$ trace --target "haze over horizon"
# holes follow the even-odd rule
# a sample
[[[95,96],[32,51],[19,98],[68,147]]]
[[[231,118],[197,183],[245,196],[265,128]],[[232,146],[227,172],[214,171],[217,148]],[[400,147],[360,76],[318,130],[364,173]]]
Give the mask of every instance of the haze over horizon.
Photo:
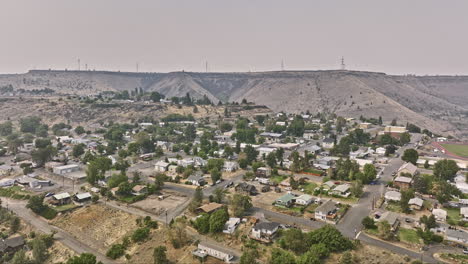
[[[0,31],[4,34],[0,46],[0,73],[21,73],[33,69],[77,70],[80,58],[82,71],[87,63],[89,69],[116,71],[135,71],[138,62],[140,72],[158,72],[185,71],[204,72],[206,60],[210,72],[280,71],[282,59],[286,70],[320,70],[339,69],[341,56],[345,56],[345,62],[349,70],[384,72],[389,74],[448,75],[468,75],[468,34],[464,33],[468,27],[468,1],[458,0],[447,2],[433,0],[395,1],[384,3],[368,0],[344,1],[314,1],[296,0],[292,6],[290,2],[275,0],[241,0],[230,2],[211,0],[189,1],[160,1],[88,0],[74,1],[52,0],[18,0],[1,3],[0,11]]]

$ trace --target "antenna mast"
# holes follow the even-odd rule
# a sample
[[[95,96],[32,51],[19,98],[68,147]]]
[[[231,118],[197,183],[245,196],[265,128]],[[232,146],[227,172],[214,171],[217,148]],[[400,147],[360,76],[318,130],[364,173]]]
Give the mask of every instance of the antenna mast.
[[[284,61],[282,58],[281,65],[281,71],[284,71],[284,67],[285,69],[284,65]]]
[[[82,70],[81,69],[80,59],[78,59],[78,71]]]
[[[139,65],[137,61],[136,66],[136,71],[138,74],[139,70]]]
[[[208,71],[208,61],[206,61],[205,64],[205,70],[207,74]]]
[[[346,70],[346,66],[344,61],[344,57],[342,55],[341,62],[341,70]]]

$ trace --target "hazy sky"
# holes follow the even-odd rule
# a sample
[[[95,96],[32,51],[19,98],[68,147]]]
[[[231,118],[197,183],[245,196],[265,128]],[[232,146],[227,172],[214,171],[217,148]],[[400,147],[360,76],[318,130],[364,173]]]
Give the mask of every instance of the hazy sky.
[[[414,73],[419,74],[468,74],[468,0],[391,0],[386,1],[368,0],[316,0],[172,0],[163,1],[151,0],[0,0],[0,73],[24,72],[30,69],[78,69],[77,59],[81,58],[81,68],[99,69],[129,71],[135,71],[137,61],[141,71],[205,71],[205,61],[209,62],[209,71],[256,71],[279,70],[283,58],[286,70],[303,69],[339,69],[340,59],[343,55],[348,69],[378,71],[396,74]]]

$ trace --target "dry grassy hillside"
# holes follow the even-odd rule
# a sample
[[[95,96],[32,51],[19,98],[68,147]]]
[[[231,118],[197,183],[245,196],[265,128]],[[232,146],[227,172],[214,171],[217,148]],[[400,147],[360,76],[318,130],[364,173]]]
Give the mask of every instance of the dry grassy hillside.
[[[317,71],[242,73],[189,73],[185,72],[165,73],[142,73],[47,71],[32,71],[25,74],[0,76],[0,87],[11,84],[15,90],[22,89],[28,90],[49,88],[61,94],[94,94],[104,91],[113,91],[130,90],[140,87],[146,91],[157,91],[168,96],[183,96],[188,92],[194,97],[199,98],[206,94],[212,101],[239,101],[243,99],[267,106],[274,111],[282,111],[298,113],[308,111],[312,112],[321,111],[334,112],[343,116],[358,117],[362,115],[368,117],[382,116],[386,123],[397,117],[403,124],[408,121],[440,133],[454,134],[468,138],[468,76],[391,76],[381,73],[342,71]]]

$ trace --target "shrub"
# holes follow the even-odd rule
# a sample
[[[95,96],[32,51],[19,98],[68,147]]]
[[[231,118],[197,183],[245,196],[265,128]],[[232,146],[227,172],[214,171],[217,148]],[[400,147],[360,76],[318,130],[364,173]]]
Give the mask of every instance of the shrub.
[[[124,255],[125,251],[125,247],[121,244],[113,244],[110,249],[107,251],[106,256],[112,259],[115,259],[119,258]]]
[[[132,235],[132,240],[135,242],[139,242],[143,241],[148,238],[150,231],[151,230],[147,227],[142,227],[144,228],[138,228],[137,231],[136,229]]]

